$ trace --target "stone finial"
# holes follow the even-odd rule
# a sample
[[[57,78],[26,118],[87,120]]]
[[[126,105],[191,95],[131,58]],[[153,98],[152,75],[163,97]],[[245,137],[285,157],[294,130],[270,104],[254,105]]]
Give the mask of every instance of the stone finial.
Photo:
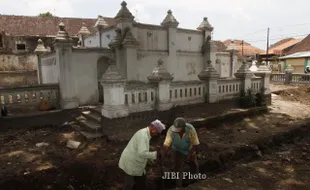
[[[214,28],[212,27],[208,21],[208,18],[206,17],[204,17],[203,20],[197,29],[200,30],[207,31],[205,30],[209,31],[213,31]]]
[[[128,26],[125,30],[125,36],[123,40],[122,44],[126,46],[138,46],[139,44],[139,43],[133,35],[132,36],[131,30]]]
[[[80,48],[82,45],[82,43],[80,39],[77,43],[77,47]]]
[[[98,29],[99,30],[107,27],[108,25],[104,19],[103,16],[99,15],[98,14],[98,18],[94,26],[94,28]]]
[[[285,71],[285,73],[293,73],[294,69],[290,63],[286,68]]]
[[[122,83],[126,81],[126,78],[121,74],[117,68],[116,64],[111,64],[108,68],[106,72],[102,75],[100,82],[103,83]]]
[[[78,33],[80,35],[84,36],[85,35],[89,35],[90,33],[90,32],[86,26],[84,22],[83,22],[81,27]]]
[[[173,15],[171,10],[168,10],[167,15],[163,21],[162,20],[161,26],[164,27],[168,27],[177,28],[179,24],[179,23]]]
[[[249,68],[252,72],[256,72],[258,69],[256,65],[256,61],[254,60],[253,59],[251,67]]]
[[[34,52],[39,55],[45,53],[49,51],[44,47],[44,44],[42,40],[40,39],[38,39],[38,44]]]
[[[236,44],[235,45],[235,41],[231,41],[226,50],[229,51],[236,51],[234,52],[238,51],[238,48]]]
[[[122,42],[121,29],[117,28],[116,31],[115,29],[116,35],[112,41],[108,44],[111,49],[116,48],[121,46]]]
[[[266,65],[266,63],[264,60],[257,70],[259,72],[271,72]]]
[[[157,66],[147,78],[150,82],[154,82],[167,81],[172,81],[174,77],[172,76],[164,66],[163,63],[164,63],[162,59],[160,59],[158,60],[158,64]]]
[[[115,17],[115,19],[122,20],[128,20],[133,21],[135,17],[132,14],[127,7],[127,4],[124,0],[121,4],[122,7],[121,8]]]
[[[253,73],[249,70],[249,66],[247,62],[245,61],[244,60],[241,66],[234,75],[235,75],[236,78],[251,78],[253,77]]]
[[[65,26],[63,22],[62,21],[59,25],[59,30],[57,35],[56,36],[55,41],[58,42],[69,42],[73,40],[69,37],[69,35],[65,29]]]
[[[212,67],[212,62],[210,59],[208,62],[207,60],[207,65],[204,70],[199,73],[198,78],[201,80],[218,79],[220,76],[213,66]]]

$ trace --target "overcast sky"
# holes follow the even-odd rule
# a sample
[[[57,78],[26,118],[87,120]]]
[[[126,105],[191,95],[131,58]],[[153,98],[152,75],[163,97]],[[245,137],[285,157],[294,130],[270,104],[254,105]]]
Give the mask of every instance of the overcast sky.
[[[301,38],[310,32],[310,19],[309,15],[310,1],[308,0],[213,0],[127,0],[128,7],[139,22],[154,24],[159,24],[164,18],[168,9],[172,10],[173,14],[180,23],[178,27],[196,29],[204,17],[208,17],[211,24],[214,28],[214,40],[238,39],[242,39],[255,46],[265,49],[266,43],[267,28],[270,27],[270,42],[274,43],[282,38],[289,37]],[[120,8],[121,0],[8,0],[0,0],[0,14],[28,15],[38,15],[38,13],[49,11],[57,16],[68,17],[77,17],[96,18],[99,14],[108,17],[114,17]]]

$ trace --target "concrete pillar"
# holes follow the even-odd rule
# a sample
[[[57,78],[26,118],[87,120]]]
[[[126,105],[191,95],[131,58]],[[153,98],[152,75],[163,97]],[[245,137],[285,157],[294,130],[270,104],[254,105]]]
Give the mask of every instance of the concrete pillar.
[[[132,36],[131,30],[128,26],[126,29],[125,36],[122,43],[122,46],[124,64],[121,63],[121,67],[127,72],[125,72],[127,80],[138,80],[136,77],[136,73],[137,53],[137,49],[139,45],[138,41],[137,41],[133,35]]]
[[[172,70],[169,68],[173,68],[173,64],[176,64],[175,60],[177,59],[177,44],[178,42],[176,41],[177,29],[179,23],[173,15],[171,10],[168,10],[167,13],[166,17],[164,19],[161,23],[161,26],[167,30],[168,40],[167,44],[168,48],[168,54],[169,52],[167,68],[170,70]]]
[[[235,74],[234,74],[236,78],[238,78],[242,79],[242,81],[240,89],[244,91],[245,92],[249,89],[251,89],[251,86],[252,80],[251,80],[254,74],[249,69],[249,65],[245,60],[242,65]]]
[[[148,80],[152,83],[154,83],[158,84],[158,87],[156,95],[156,109],[159,111],[163,111],[168,110],[172,108],[172,103],[170,99],[170,86],[172,79],[173,81],[173,76],[169,73],[165,67],[164,68],[163,62],[160,58],[158,61],[158,65],[148,77]]]
[[[116,36],[115,37],[109,44],[110,49],[114,52],[115,56],[115,59],[117,68],[123,76],[126,76],[126,68],[124,64],[124,61],[120,59],[123,57],[122,54],[121,50],[122,42],[121,29],[118,28],[114,31],[116,32]]]
[[[42,84],[42,71],[41,60],[41,56],[47,52],[49,51],[45,48],[43,41],[40,38],[38,41],[38,44],[34,52],[37,54],[37,70],[38,84]]]
[[[285,72],[285,84],[290,84],[290,83],[292,80],[292,74],[294,70],[292,66],[290,64],[286,67]]]
[[[270,79],[271,71],[267,68],[266,64],[261,64],[258,69],[255,73],[255,75],[261,77],[262,79],[262,94],[267,95],[271,93],[269,85],[270,83]]]
[[[129,111],[127,106],[125,104],[125,96],[124,91],[126,83],[126,81],[125,77],[121,74],[117,68],[116,64],[112,64],[103,75],[100,81],[101,85],[103,86],[104,100],[104,104],[103,104],[101,112],[103,116],[112,119],[112,118],[116,118],[125,117],[129,115]]]
[[[271,98],[270,83],[270,79],[271,71],[267,68],[266,63],[265,61],[262,65],[260,65],[258,69],[255,73],[255,75],[261,77],[262,79],[262,87],[261,92],[263,99],[264,104],[271,105]]]
[[[206,90],[207,88],[206,97],[206,102],[210,103],[214,103],[218,101],[217,96],[218,98],[218,87],[217,83],[220,76],[212,65],[211,61],[209,60],[206,67],[204,69],[198,76],[199,79],[205,81],[206,81]]]
[[[208,21],[208,18],[204,16],[203,20],[197,29],[203,31],[204,35],[203,40],[204,43],[203,44],[202,50],[204,55],[204,68],[208,67],[208,62],[210,61],[214,64],[213,67],[215,67],[217,66],[213,63],[216,63],[216,56],[217,48],[216,44],[212,41],[212,37],[211,35],[214,28],[212,27]]]
[[[76,95],[77,95],[75,88],[75,82],[74,73],[72,72],[74,67],[72,61],[72,49],[73,41],[69,36],[65,29],[64,23],[60,23],[59,26],[59,31],[55,39],[55,43],[54,45],[56,53],[56,60],[57,64],[59,67],[59,76],[60,96],[60,100],[61,108],[64,109],[71,109],[79,107],[79,100]]]
[[[235,69],[235,65],[237,64],[238,60],[238,49],[234,41],[233,40],[227,48],[227,50],[230,54],[230,77],[233,77],[235,72],[236,72]]]

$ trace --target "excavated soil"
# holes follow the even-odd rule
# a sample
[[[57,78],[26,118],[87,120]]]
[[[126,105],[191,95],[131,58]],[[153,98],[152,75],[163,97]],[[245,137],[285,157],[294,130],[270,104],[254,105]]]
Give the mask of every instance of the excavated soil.
[[[59,190],[66,189],[72,190],[97,189],[121,189],[123,182],[123,174],[117,165],[120,155],[126,144],[114,142],[108,142],[104,139],[88,141],[79,133],[68,126],[51,126],[30,131],[29,130],[9,131],[0,135],[0,142],[1,146],[0,153],[0,189],[11,190],[34,190],[55,189]],[[231,152],[241,147],[246,147],[264,137],[273,135],[290,130],[294,123],[307,116],[309,109],[307,105],[299,103],[304,111],[303,117],[297,111],[295,102],[287,100],[280,95],[273,97],[273,105],[270,113],[244,118],[240,118],[234,122],[226,121],[217,126],[209,126],[197,129],[201,144],[199,158],[199,163],[208,163],[215,168],[205,168],[203,172],[210,172],[223,166],[223,161],[230,159],[223,157],[224,153]],[[267,163],[279,163],[267,168],[269,172],[259,169],[260,175],[272,175],[272,180],[266,180],[261,176],[255,177],[257,171],[249,169],[239,170],[233,173],[237,168],[223,174],[229,176],[209,178],[211,184],[210,189],[262,189],[278,189],[278,184],[287,183],[304,184],[310,185],[303,181],[308,175],[308,166],[306,162],[295,163],[291,160],[296,160],[300,154],[308,159],[308,152],[298,152],[299,148],[292,148],[293,156],[289,157],[290,161],[286,161],[268,154],[263,156],[266,162],[257,163],[259,167]],[[160,165],[151,162],[147,168],[150,189],[156,189],[160,184]],[[281,183],[279,182],[284,179],[281,168],[284,169],[284,162],[288,166],[295,168],[305,165],[304,175],[296,174],[292,180],[289,178]],[[67,140],[74,140],[82,142],[78,149],[70,149],[66,147]],[[170,170],[171,163],[168,155],[164,170]],[[153,147],[163,142],[163,136],[152,143]],[[165,187],[173,187],[173,181],[166,181]],[[307,87],[298,88],[307,91]],[[214,186],[218,183],[223,186]],[[300,148],[303,150],[309,146]],[[249,176],[252,182],[248,182]],[[42,144],[36,146],[37,142]]]

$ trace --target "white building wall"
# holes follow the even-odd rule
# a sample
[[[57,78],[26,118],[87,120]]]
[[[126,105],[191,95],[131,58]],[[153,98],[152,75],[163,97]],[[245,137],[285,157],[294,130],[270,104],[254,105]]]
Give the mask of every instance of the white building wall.
[[[111,28],[111,29],[103,31],[101,35],[101,47],[104,48],[109,48],[108,44],[114,39],[116,35],[115,28]]]
[[[152,28],[150,27],[148,28],[137,28],[137,40],[139,41],[141,50],[156,50],[167,51],[168,49],[168,37],[167,30],[155,28],[156,27]]]
[[[42,83],[42,84],[59,83],[59,74],[60,70],[59,69],[59,65],[57,65],[56,56],[55,52],[54,54],[47,55],[46,57],[42,57],[40,64],[41,69]]]
[[[97,32],[93,34],[91,34],[89,35],[84,37],[84,46],[87,47],[100,47],[99,42],[99,33]]]
[[[168,61],[167,63],[168,53],[166,52],[155,52],[143,51],[139,51],[138,53],[138,57],[137,66],[130,71],[135,72],[135,80],[139,81],[148,82],[148,80],[147,78],[158,64],[158,60],[161,59],[164,61],[164,66],[167,68]]]
[[[216,63],[216,68],[220,75],[220,77],[228,77],[230,76],[231,68],[230,63],[231,65],[230,57],[230,53],[228,52],[218,52],[216,55],[217,58],[221,60],[221,63],[217,64]]]
[[[80,105],[95,104],[97,104],[99,99],[98,83],[97,68],[97,63],[98,59],[104,54],[97,52],[92,52],[76,50],[72,52],[72,60],[74,64],[74,66],[72,72],[72,76],[73,74],[76,82],[75,85],[76,92],[80,102]]]
[[[177,56],[177,60],[174,64],[170,66],[169,71],[171,73],[175,76],[174,81],[192,81],[199,80],[198,75],[202,70],[203,68],[203,61],[204,59],[201,53],[178,53]]]
[[[203,43],[204,39],[203,32],[193,31],[182,29],[178,29],[176,35],[176,41],[177,51],[182,51],[197,52],[201,52],[201,50]]]

